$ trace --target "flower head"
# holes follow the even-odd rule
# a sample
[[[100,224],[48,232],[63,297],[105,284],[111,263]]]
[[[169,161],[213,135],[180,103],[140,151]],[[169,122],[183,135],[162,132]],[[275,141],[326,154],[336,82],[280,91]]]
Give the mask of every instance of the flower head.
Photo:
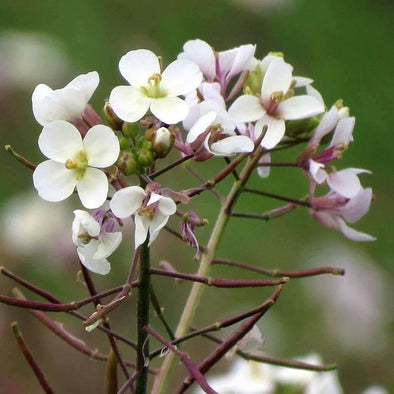
[[[86,74],[79,75],[63,88],[55,90],[44,84],[39,84],[34,90],[32,96],[32,103],[33,113],[38,123],[44,126],[55,120],[64,120],[72,122],[79,118],[85,110],[87,104],[97,87],[99,82],[99,77],[98,72],[94,71]]]
[[[57,120],[44,127],[38,141],[40,149],[44,155],[50,159],[38,165],[33,174],[33,183],[39,194],[45,200],[55,202],[64,200],[71,195],[76,188],[82,203],[86,208],[93,209],[102,205],[106,199],[108,192],[108,181],[104,172],[97,168],[105,168],[114,164],[118,157],[120,149],[118,139],[109,127],[102,125],[97,125],[91,128],[83,139],[76,127],[66,121]]]
[[[149,109],[155,117],[167,124],[174,124],[184,119],[190,110],[188,104],[178,96],[188,94],[198,87],[202,80],[202,75],[197,65],[190,60],[180,59],[173,62],[161,73],[159,60],[153,52],[143,49],[128,52],[121,58],[119,65],[120,73],[131,86],[118,86],[112,90],[109,101],[115,113],[124,121],[133,122],[137,121],[143,117]]]
[[[176,204],[171,198],[163,196],[151,191],[147,192],[139,186],[131,186],[120,190],[115,193],[110,202],[111,209],[115,216],[122,219],[134,215],[135,227],[135,250],[139,246],[144,243],[147,238],[149,232],[149,246],[156,239],[160,231],[166,224],[170,216],[176,212]]]
[[[75,218],[72,224],[72,238],[74,243],[77,248],[77,252],[81,262],[84,266],[93,272],[104,275],[110,271],[110,265],[106,259],[120,244],[122,237],[122,232],[113,232],[113,219],[110,215],[99,212],[96,218],[82,210],[74,210]]]
[[[257,139],[266,124],[268,128],[262,141],[261,146],[267,149],[271,149],[279,143],[285,134],[285,120],[294,120],[307,118],[318,114],[324,112],[324,105],[314,97],[308,95],[294,96],[291,88],[293,80],[292,75],[292,66],[279,59],[272,60],[269,64],[262,83],[260,97],[252,95],[243,95],[236,100],[229,109],[230,114],[236,122],[242,122],[257,121],[254,131]]]

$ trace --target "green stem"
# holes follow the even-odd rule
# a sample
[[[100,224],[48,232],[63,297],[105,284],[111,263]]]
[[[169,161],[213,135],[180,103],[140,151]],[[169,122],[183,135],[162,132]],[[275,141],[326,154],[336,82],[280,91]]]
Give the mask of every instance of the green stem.
[[[257,164],[264,151],[259,147],[256,153],[251,157],[239,176],[241,178],[235,181],[225,201],[222,206],[209,240],[206,249],[203,253],[198,272],[196,275],[201,276],[206,276],[214,258],[217,246],[230,216],[231,210],[243,188]],[[176,338],[180,337],[186,334],[190,326],[201,297],[204,285],[196,282],[193,285],[175,333]],[[157,376],[152,390],[152,394],[164,393],[175,361],[175,355],[171,351],[166,357]]]
[[[137,364],[136,368],[138,376],[136,383],[136,394],[145,394],[146,392],[148,373],[148,362],[149,352],[148,333],[142,329],[144,326],[149,325],[149,313],[150,291],[150,275],[149,271],[150,267],[150,250],[148,246],[149,237],[142,246],[141,249],[139,275],[140,285],[138,289],[137,312],[137,330],[138,334],[137,349]]]

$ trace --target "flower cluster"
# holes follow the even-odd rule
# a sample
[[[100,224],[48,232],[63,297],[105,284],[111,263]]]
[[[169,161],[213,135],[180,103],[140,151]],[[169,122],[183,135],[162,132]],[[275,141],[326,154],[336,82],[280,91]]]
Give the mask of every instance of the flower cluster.
[[[307,141],[305,149],[298,157],[297,164],[310,181],[309,198],[311,215],[325,226],[341,231],[345,236],[358,241],[373,240],[371,236],[352,230],[346,223],[354,223],[367,212],[373,196],[371,189],[362,187],[358,179],[358,174],[369,171],[351,168],[338,171],[328,164],[341,157],[351,140],[355,120],[339,102],[327,112],[322,96],[313,88],[311,79],[293,75],[293,67],[285,61],[282,53],[270,53],[261,60],[255,57],[255,45],[244,45],[219,53],[203,40],[193,40],[186,43],[177,59],[162,70],[161,59],[147,49],[131,50],[120,59],[119,71],[129,85],[115,87],[110,94],[104,110],[109,126],[104,125],[102,120],[88,103],[99,82],[98,72],[91,72],[77,77],[62,89],[54,90],[43,84],[37,86],[32,96],[33,112],[39,124],[44,126],[38,142],[41,151],[49,159],[38,165],[33,174],[34,185],[42,199],[55,202],[66,199],[76,190],[83,206],[89,209],[100,208],[109,199],[109,214],[122,219],[131,217],[135,224],[135,249],[148,240],[149,245],[154,241],[171,216],[177,211],[176,203],[188,202],[193,193],[183,192],[183,199],[172,198],[177,192],[162,194],[160,185],[153,182],[156,161],[166,157],[173,147],[182,154],[179,162],[190,160],[198,162],[205,161],[216,156],[253,155],[259,149],[259,159],[255,167],[260,177],[267,177],[272,163],[270,152]],[[88,225],[94,219],[87,213],[77,210],[74,225],[74,239],[82,263],[95,272],[106,273],[109,269],[105,259],[119,242],[119,237],[108,246],[104,240],[117,234],[99,229],[99,222]],[[195,224],[189,220],[181,223],[184,240],[198,251],[198,242],[194,232]],[[136,175],[140,185],[129,185],[122,176]],[[106,245],[106,253],[97,253],[98,243]],[[329,189],[325,195],[316,195],[317,187]],[[319,148],[330,134],[332,139],[326,148]]]

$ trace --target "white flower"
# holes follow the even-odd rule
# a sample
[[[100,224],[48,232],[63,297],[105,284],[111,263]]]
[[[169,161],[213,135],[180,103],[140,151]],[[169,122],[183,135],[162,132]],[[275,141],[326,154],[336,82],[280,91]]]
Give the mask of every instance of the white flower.
[[[197,65],[189,60],[183,59],[173,61],[161,74],[159,60],[153,52],[143,49],[128,52],[120,59],[119,68],[121,74],[131,86],[119,86],[113,89],[110,95],[109,101],[115,113],[123,120],[130,122],[135,122],[142,118],[149,109],[155,117],[167,124],[174,124],[184,119],[190,110],[188,104],[178,96],[188,94],[198,87],[202,80],[202,75]]]
[[[96,125],[89,130],[83,140],[78,130],[71,124],[62,120],[57,120],[44,127],[38,141],[41,152],[50,159],[38,165],[33,174],[34,185],[43,200],[55,202],[64,200],[71,195],[76,187],[82,204],[87,208],[92,209],[101,206],[106,199],[108,191],[108,181],[104,172],[94,167],[103,168],[110,167],[117,159],[120,151],[118,139],[109,127],[102,125]]]
[[[260,145],[267,149],[271,149],[279,143],[285,134],[285,120],[294,120],[306,118],[316,115],[324,111],[324,105],[315,98],[308,95],[304,95],[291,97],[292,71],[292,67],[281,59],[271,61],[264,76],[262,85],[260,98],[252,95],[243,95],[236,100],[229,109],[230,114],[236,122],[244,122],[257,121],[255,128],[255,135],[257,139],[260,135],[264,126],[268,126],[266,133]]]
[[[34,90],[32,96],[32,103],[33,113],[38,123],[44,126],[55,120],[75,121],[84,111],[87,104],[97,87],[99,82],[99,76],[97,72],[93,71],[86,74],[80,75],[74,79],[62,89],[53,90],[48,86],[44,84],[39,84]]]
[[[176,212],[176,204],[171,198],[162,196],[153,192],[148,195],[145,190],[138,186],[131,186],[120,190],[115,193],[110,202],[110,207],[114,215],[122,219],[135,214],[135,250],[139,246],[144,243],[147,238],[149,231],[149,247],[157,237],[160,231],[166,224],[170,216]]]
[[[110,271],[110,265],[106,259],[120,244],[122,237],[122,232],[109,232],[105,231],[105,226],[102,227],[96,219],[88,213],[82,210],[74,210],[75,218],[72,224],[72,238],[74,243],[77,248],[77,252],[81,262],[84,266],[93,272],[104,275]]]

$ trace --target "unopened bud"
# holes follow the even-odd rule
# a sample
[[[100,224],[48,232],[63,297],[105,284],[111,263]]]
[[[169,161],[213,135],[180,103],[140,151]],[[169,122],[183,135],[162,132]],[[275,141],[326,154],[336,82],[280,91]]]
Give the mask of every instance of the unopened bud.
[[[120,150],[126,150],[130,148],[130,139],[123,136],[118,137],[119,140]]]
[[[109,102],[106,102],[103,109],[106,119],[109,124],[113,130],[121,130],[123,122],[115,113],[112,108]]]
[[[260,65],[257,65],[254,69],[250,71],[244,87],[244,94],[250,94],[252,95],[261,92],[261,88],[264,74],[262,69]]]
[[[145,149],[141,149],[138,154],[138,157],[137,161],[140,166],[145,167],[149,167],[154,164],[154,159],[153,152],[150,150]]]
[[[339,120],[342,119],[349,117],[350,113],[350,111],[349,107],[343,105],[343,101],[344,100],[340,99],[333,105],[338,109],[338,114]]]
[[[314,116],[309,118],[297,120],[288,121],[286,124],[286,136],[301,136],[308,138],[314,129],[316,128],[320,121],[320,116]]]
[[[164,158],[170,151],[173,145],[175,140],[175,136],[165,127],[161,127],[153,132],[151,142],[152,140],[152,146],[155,157],[160,158]]]
[[[131,151],[121,151],[118,159],[116,164],[119,169],[126,175],[131,175],[136,173],[138,168],[138,164]]]
[[[139,127],[138,123],[136,123],[124,122],[122,126],[122,132],[125,137],[132,138],[136,138],[138,135],[140,130]]]

